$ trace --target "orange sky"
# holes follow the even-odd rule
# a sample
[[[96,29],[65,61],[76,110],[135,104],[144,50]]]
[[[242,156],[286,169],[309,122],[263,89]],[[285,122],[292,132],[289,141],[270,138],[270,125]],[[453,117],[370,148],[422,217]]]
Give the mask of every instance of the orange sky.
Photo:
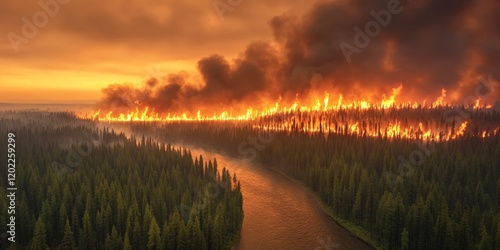
[[[401,84],[404,88],[400,98],[416,101],[433,100],[439,97],[443,88],[448,91],[447,101],[462,103],[465,97],[474,96],[482,78],[490,78],[498,83],[500,74],[500,35],[498,31],[500,4],[497,0],[459,0],[448,3],[431,0],[379,1],[319,0],[315,1],[213,0],[188,0],[184,1],[164,0],[106,0],[39,0],[33,1],[0,1],[0,65],[0,102],[94,102],[101,99],[106,104],[133,103],[139,98],[166,109],[173,109],[175,105],[182,107],[196,99],[205,105],[244,104],[258,100],[274,102],[282,96],[286,99],[327,91],[344,94],[346,98],[379,98]],[[373,24],[379,27],[371,31],[369,39],[358,39]],[[383,13],[392,13],[383,26],[377,25]],[[496,91],[485,103],[495,103],[500,91]],[[395,3],[399,10],[390,12],[388,3]],[[106,97],[100,91],[108,87]]]
[[[271,39],[268,21],[275,15],[289,11],[298,14],[308,9],[309,1],[292,2],[283,0],[273,1],[243,1],[232,10],[224,13],[224,20],[220,19],[212,0],[196,1],[150,0],[146,1],[132,0],[126,2],[114,0],[107,1],[41,0],[47,5],[48,9],[34,1],[0,1],[0,34],[3,34],[0,44],[0,102],[42,102],[89,101],[101,98],[101,89],[111,84],[128,82],[138,84],[149,77],[182,71],[195,72],[196,64],[200,57],[217,53],[229,57],[234,57],[250,41]],[[33,23],[34,17],[38,30],[32,38],[25,36],[25,19]]]

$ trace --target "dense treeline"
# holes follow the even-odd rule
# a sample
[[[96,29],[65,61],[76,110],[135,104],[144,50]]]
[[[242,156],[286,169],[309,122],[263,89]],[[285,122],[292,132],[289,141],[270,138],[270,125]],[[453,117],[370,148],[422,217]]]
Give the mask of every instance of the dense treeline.
[[[6,136],[10,131],[16,134],[16,244],[16,249],[139,249],[229,249],[239,233],[243,219],[242,200],[239,181],[225,169],[220,169],[216,160],[206,162],[201,156],[194,158],[188,150],[174,148],[169,145],[155,142],[147,138],[127,138],[110,130],[87,126],[90,121],[79,121],[64,113],[54,114],[24,113],[20,112],[0,117],[0,134],[5,139],[5,143],[0,143],[1,161],[6,162],[7,143]],[[6,194],[6,171],[1,172],[0,211],[7,211],[8,202]],[[8,214],[1,212],[0,224],[7,225]],[[58,122],[56,129],[51,126],[52,122]]]
[[[263,116],[250,123],[255,126],[269,128],[280,131],[308,131],[331,132],[345,134],[353,134],[361,136],[372,135],[378,135],[382,137],[393,134],[391,137],[417,138],[421,139],[428,130],[432,131],[429,137],[439,140],[448,137],[454,137],[462,122],[468,121],[463,134],[480,136],[484,134],[489,135],[499,133],[500,113],[491,108],[487,109],[475,109],[462,106],[448,106],[435,108],[403,106],[398,108],[379,109],[375,108],[361,109],[346,109],[319,111],[293,111],[279,112],[273,115]],[[399,131],[392,131],[397,127]]]
[[[204,146],[213,150],[220,150],[234,156],[248,157],[284,173],[303,183],[314,191],[338,219],[343,221],[374,245],[384,249],[500,249],[500,135],[484,138],[465,135],[459,139],[446,142],[433,143],[404,139],[389,139],[382,137],[367,137],[345,134],[326,133],[278,132],[270,134],[254,128],[250,125],[238,126],[228,122],[222,123],[194,122],[189,125],[176,123],[155,126],[138,123],[133,126],[134,133],[154,134],[164,140]]]

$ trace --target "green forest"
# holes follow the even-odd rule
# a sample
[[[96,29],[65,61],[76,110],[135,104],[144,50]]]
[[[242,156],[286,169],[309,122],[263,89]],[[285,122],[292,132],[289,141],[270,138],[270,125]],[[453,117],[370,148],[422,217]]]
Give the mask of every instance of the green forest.
[[[500,134],[483,138],[476,136],[473,126],[463,137],[448,141],[428,141],[400,138],[388,138],[382,132],[377,138],[358,134],[325,132],[309,133],[294,129],[280,132],[266,132],[247,122],[209,122],[205,121],[158,123],[151,122],[105,123],[78,119],[69,113],[9,112],[0,115],[0,133],[4,135],[14,131],[16,138],[18,204],[17,241],[11,248],[30,249],[229,249],[239,235],[243,220],[242,197],[237,177],[218,165],[215,159],[206,160],[201,156],[192,156],[189,150],[173,147],[170,143],[199,146],[235,157],[241,157],[277,171],[297,181],[313,192],[336,221],[378,249],[500,249]],[[471,119],[488,121],[491,125],[500,120],[499,113],[488,116],[473,113]],[[5,212],[8,202],[3,188],[0,194],[0,206]],[[0,214],[0,224],[8,221],[6,214]],[[5,187],[6,176],[3,171],[0,184]],[[8,151],[5,143],[0,145],[0,151]],[[429,119],[441,114],[426,114]],[[304,120],[313,120],[305,115]]]
[[[313,191],[337,221],[378,249],[500,249],[500,135],[484,138],[466,134],[459,139],[446,142],[437,142],[385,137],[382,133],[379,137],[369,137],[344,133],[306,133],[298,131],[278,132],[264,132],[249,124],[243,126],[228,122],[222,122],[201,122],[158,124],[135,123],[132,127],[133,133],[159,136],[161,141],[175,141],[188,145],[195,145],[222,152],[235,157],[242,157],[255,161],[282,173],[301,183]],[[496,114],[487,119],[498,121],[500,116]],[[483,114],[475,115],[484,118]]]
[[[28,112],[2,112],[0,116],[0,134],[6,143],[0,143],[1,162],[6,162],[7,144],[7,134],[13,132],[16,136],[16,241],[9,249],[229,249],[237,238],[243,221],[242,198],[239,181],[225,169],[217,165],[216,159],[206,160],[201,156],[192,156],[189,150],[174,148],[168,144],[156,142],[149,138],[128,137],[107,128],[98,128],[94,121],[80,120],[68,113]],[[7,172],[1,171],[0,210],[7,211],[8,201],[6,188]],[[7,213],[1,212],[0,224],[7,225]]]

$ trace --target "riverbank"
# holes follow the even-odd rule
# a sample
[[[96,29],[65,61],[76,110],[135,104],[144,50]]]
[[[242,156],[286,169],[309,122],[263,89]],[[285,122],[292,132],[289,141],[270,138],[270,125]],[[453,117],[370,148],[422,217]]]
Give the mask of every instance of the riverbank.
[[[369,232],[368,232],[360,226],[353,223],[345,219],[339,217],[334,214],[331,208],[328,207],[321,199],[319,195],[315,193],[308,187],[301,182],[272,167],[263,166],[262,164],[258,164],[263,167],[267,168],[281,175],[294,183],[302,188],[306,192],[316,199],[316,201],[322,210],[337,224],[348,231],[354,236],[376,250],[383,250],[382,246],[379,245],[376,239],[370,236]]]
[[[243,219],[240,224],[238,232],[234,235],[230,242],[227,244],[228,248],[226,249],[234,249],[235,246],[239,239],[240,239],[242,230],[243,222],[244,218],[244,214],[245,212],[243,210]]]
[[[260,249],[334,249],[338,246],[342,249],[382,249],[371,242],[346,221],[336,217],[328,209],[312,191],[299,182],[278,171],[264,165],[239,158],[220,150],[215,150],[197,146],[193,144],[175,143],[174,145],[191,150],[193,156],[203,155],[204,159],[217,159],[219,167],[225,167],[232,173],[236,173],[241,182],[244,212],[245,216],[239,237],[236,237],[231,249],[237,250]]]

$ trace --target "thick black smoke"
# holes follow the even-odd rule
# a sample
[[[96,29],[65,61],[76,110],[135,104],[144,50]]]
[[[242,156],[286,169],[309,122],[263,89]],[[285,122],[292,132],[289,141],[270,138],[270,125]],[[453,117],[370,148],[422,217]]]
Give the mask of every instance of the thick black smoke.
[[[327,91],[333,94],[342,93],[351,99],[368,98],[378,99],[383,93],[390,93],[391,89],[402,84],[401,98],[415,101],[434,100],[440,95],[443,88],[448,90],[448,101],[462,104],[464,97],[475,95],[482,78],[488,79],[489,74],[495,79],[500,79],[500,2],[495,0],[403,0],[356,0],[341,1],[319,1],[305,16],[299,17],[289,14],[275,17],[269,22],[273,32],[273,44],[261,41],[250,44],[239,57],[231,61],[219,55],[212,55],[199,60],[198,69],[203,81],[202,88],[188,82],[183,74],[170,75],[162,79],[151,79],[138,89],[125,85],[111,85],[103,90],[104,98],[99,105],[104,108],[129,108],[138,106],[136,100],[142,105],[154,106],[157,111],[169,111],[188,110],[194,112],[201,107],[226,107],[243,103],[257,105],[265,100],[275,100],[280,96],[286,99],[294,99],[298,95],[302,97]],[[496,93],[489,95],[484,94],[486,88],[481,87],[483,101],[493,103],[498,100],[500,88],[488,89]]]

